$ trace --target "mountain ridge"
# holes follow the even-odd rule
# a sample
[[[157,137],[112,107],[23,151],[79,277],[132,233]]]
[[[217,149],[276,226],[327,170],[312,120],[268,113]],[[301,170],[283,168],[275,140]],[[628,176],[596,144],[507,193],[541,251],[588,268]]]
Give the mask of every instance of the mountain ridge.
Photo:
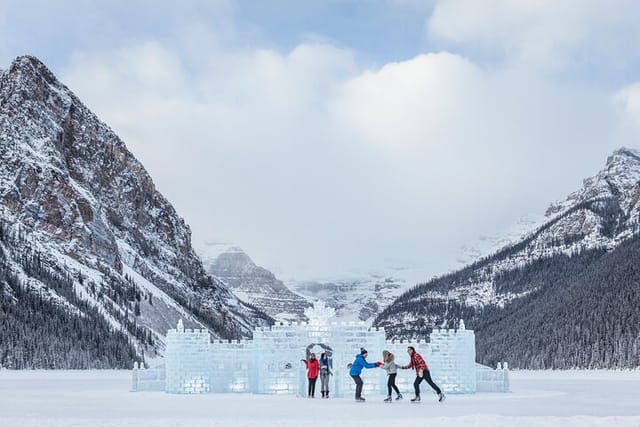
[[[201,257],[204,261],[208,272],[223,281],[234,293],[239,299],[256,307],[273,317],[281,321],[307,321],[304,310],[311,305],[309,301],[297,293],[293,291],[270,271],[257,265],[239,246],[213,244],[204,245],[200,250]]]
[[[536,305],[526,306],[525,301],[537,301],[540,305],[538,316],[545,317],[544,309],[553,307],[553,300],[546,295],[554,295],[559,299],[564,285],[576,293],[576,298],[584,297],[596,310],[614,309],[599,306],[594,295],[583,296],[572,278],[578,274],[585,281],[594,288],[603,278],[588,267],[592,263],[601,262],[617,274],[624,274],[606,263],[605,259],[620,259],[635,254],[634,245],[622,245],[627,241],[636,240],[640,229],[640,154],[634,150],[622,148],[617,150],[608,158],[604,168],[593,176],[584,180],[582,188],[572,193],[562,201],[553,203],[547,211],[545,222],[513,243],[456,271],[439,276],[418,285],[401,295],[375,319],[374,325],[387,328],[388,334],[395,338],[427,333],[434,327],[456,327],[458,320],[463,317],[466,324],[476,328],[478,336],[478,347],[484,351],[485,363],[496,359],[496,351],[505,349],[496,344],[487,333],[496,322],[502,324],[506,331],[516,327],[500,321],[508,318],[512,325],[519,325],[526,316],[521,315],[524,309],[535,312]],[[562,365],[562,361],[550,356],[545,361],[528,364],[527,360],[521,359],[514,365],[521,367],[552,367]],[[638,283],[634,272],[626,290],[632,299],[636,297]],[[587,363],[602,367],[598,360],[576,359],[566,356],[580,367]],[[562,336],[567,348],[572,347],[574,336]],[[630,361],[616,353],[615,358],[622,366]],[[568,314],[564,320],[572,324],[580,320]],[[484,346],[488,340],[494,343],[493,350]],[[633,307],[621,305],[628,315]],[[633,337],[625,336],[619,339],[633,341]],[[620,351],[611,347],[606,351]]]
[[[112,316],[109,321],[116,328],[126,317],[153,335],[154,345],[146,345],[148,353],[162,355],[164,333],[183,316],[189,326],[206,327],[218,338],[249,337],[254,326],[267,324],[272,321],[268,316],[236,299],[223,283],[207,274],[191,243],[191,230],[165,197],[158,192],[151,177],[118,136],[80,101],[43,63],[33,56],[20,56],[0,76],[0,214],[11,229],[20,229],[51,268],[61,267],[73,272],[73,281],[78,293],[104,313],[124,313],[120,319]],[[12,256],[6,259],[13,270],[20,271],[20,248],[10,248],[6,241],[3,250]],[[127,286],[137,288],[135,302],[109,298]],[[146,347],[137,338],[132,340],[139,347]],[[49,288],[46,283],[41,283],[40,289]]]

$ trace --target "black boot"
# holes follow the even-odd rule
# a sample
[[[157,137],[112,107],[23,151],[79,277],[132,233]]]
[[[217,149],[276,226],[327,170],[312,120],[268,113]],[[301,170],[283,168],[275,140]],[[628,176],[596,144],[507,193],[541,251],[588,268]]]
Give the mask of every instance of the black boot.
[[[325,391],[321,391],[322,395],[322,398],[326,397],[325,396]]]
[[[328,400],[329,396],[329,392],[327,389],[326,394],[325,398],[326,397]]]

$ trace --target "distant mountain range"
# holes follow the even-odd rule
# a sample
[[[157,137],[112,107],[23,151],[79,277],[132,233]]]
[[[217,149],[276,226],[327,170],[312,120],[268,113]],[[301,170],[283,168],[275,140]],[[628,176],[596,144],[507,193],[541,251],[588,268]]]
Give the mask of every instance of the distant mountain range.
[[[370,322],[387,306],[413,283],[409,281],[398,271],[390,269],[386,271],[379,269],[379,271],[346,274],[332,278],[324,278],[313,280],[302,280],[289,282],[289,287],[310,300],[321,300],[336,310],[336,317],[343,321],[361,321]]]
[[[207,273],[191,245],[191,231],[168,201],[157,191],[150,176],[117,135],[95,115],[35,57],[25,56],[16,59],[0,77],[0,367],[130,367],[133,361],[162,355],[165,332],[184,317],[187,327],[207,327],[215,338],[249,338],[253,327],[268,324],[273,320],[269,316],[237,299],[223,283]]]
[[[336,319],[343,321],[362,321],[369,322],[397,297],[415,283],[409,278],[416,276],[415,270],[407,267],[380,268],[376,271],[347,273],[331,278],[281,281],[270,271],[263,267],[257,266],[249,256],[239,247],[231,243],[207,242],[196,247],[208,272],[223,281],[239,299],[254,306],[278,320],[285,321],[307,321],[303,310],[315,301],[320,300],[336,310]]]
[[[533,368],[602,367],[627,367],[640,365],[637,355],[640,347],[640,244],[638,235],[640,220],[640,152],[622,147],[607,159],[605,168],[592,177],[585,179],[582,188],[547,209],[544,221],[511,244],[457,271],[422,283],[404,293],[375,319],[374,325],[384,327],[390,336],[403,337],[428,333],[433,327],[455,327],[461,317],[477,334],[479,359],[488,364],[507,359],[514,367]]]

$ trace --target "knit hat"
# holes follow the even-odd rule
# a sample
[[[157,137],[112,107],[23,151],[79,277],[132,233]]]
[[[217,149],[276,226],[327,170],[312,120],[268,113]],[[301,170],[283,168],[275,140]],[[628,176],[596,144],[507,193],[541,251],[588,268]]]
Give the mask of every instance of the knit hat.
[[[360,354],[363,355],[367,353],[368,353],[366,349],[362,348],[360,350]]]

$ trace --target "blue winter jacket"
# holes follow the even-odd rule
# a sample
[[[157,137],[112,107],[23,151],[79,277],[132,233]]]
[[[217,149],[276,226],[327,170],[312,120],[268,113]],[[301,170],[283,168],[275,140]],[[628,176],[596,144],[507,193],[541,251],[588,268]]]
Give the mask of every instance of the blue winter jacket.
[[[353,376],[360,375],[363,368],[375,368],[377,364],[367,362],[363,355],[357,354],[355,359],[350,369],[350,375]]]

